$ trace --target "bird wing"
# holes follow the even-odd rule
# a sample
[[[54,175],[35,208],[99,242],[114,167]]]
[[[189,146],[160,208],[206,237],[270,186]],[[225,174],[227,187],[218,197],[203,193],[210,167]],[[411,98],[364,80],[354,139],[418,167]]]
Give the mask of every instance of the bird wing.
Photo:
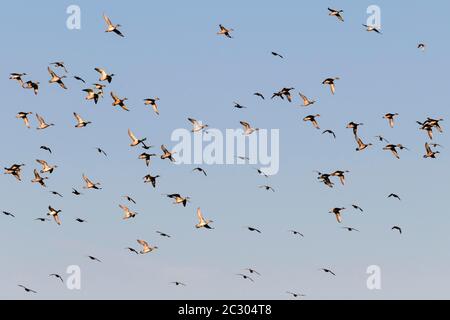
[[[192,118],[188,118],[188,119],[193,125],[197,125],[198,123],[198,121],[197,120]]]
[[[202,213],[200,208],[198,208],[197,211],[197,216],[199,220],[200,223],[203,223],[204,221],[204,217],[203,219]]]
[[[44,160],[42,160],[36,159],[37,162],[41,164],[41,165],[45,167],[46,166],[48,166],[48,163]]]
[[[111,97],[115,100],[119,100],[119,99],[115,94],[115,93],[111,91],[110,96],[111,94]]]
[[[49,67],[48,66],[48,71],[49,73],[52,77],[56,77],[56,73],[55,75],[54,71],[51,71],[53,70]]]
[[[105,21],[108,25],[108,26],[112,26],[112,22],[110,21],[109,17],[108,17],[104,14],[103,13],[103,17]]]
[[[133,139],[133,141],[137,140],[137,139],[133,133],[129,128],[128,130],[128,134],[132,141]]]
[[[37,170],[35,168],[34,170],[34,175],[37,180],[38,178],[39,180],[40,176]]]
[[[432,153],[432,151],[428,143],[426,141],[425,146],[425,148],[427,153]]]
[[[169,152],[165,147],[164,145],[161,145],[161,150],[165,153],[169,153]]]
[[[145,248],[149,248],[149,244],[145,241],[143,240],[139,240],[138,238],[137,242]]]
[[[78,123],[83,123],[84,122],[82,118],[76,113],[74,112],[73,114],[76,119]]]

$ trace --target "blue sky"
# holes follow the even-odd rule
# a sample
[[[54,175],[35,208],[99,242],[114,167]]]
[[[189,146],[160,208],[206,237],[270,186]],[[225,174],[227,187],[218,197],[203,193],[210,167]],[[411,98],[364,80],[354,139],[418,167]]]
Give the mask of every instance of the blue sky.
[[[337,299],[448,298],[450,256],[446,249],[450,219],[446,213],[447,181],[449,177],[447,148],[434,160],[422,158],[426,136],[414,122],[429,117],[449,118],[446,103],[449,45],[446,39],[448,3],[440,2],[439,7],[418,1],[230,1],[179,1],[126,3],[122,1],[60,1],[50,4],[8,2],[0,13],[4,47],[0,62],[2,94],[2,165],[6,167],[17,162],[25,163],[23,183],[3,174],[0,180],[0,209],[16,213],[16,219],[0,216],[1,261],[2,266],[0,298],[83,299],[285,299],[287,290],[305,293],[309,299]],[[138,135],[147,137],[152,145],[173,145],[169,138],[174,129],[191,127],[186,117],[200,119],[217,129],[238,128],[240,119],[259,127],[280,129],[280,172],[267,181],[248,166],[205,166],[209,177],[192,173],[193,166],[177,166],[156,158],[148,170],[137,157],[141,151],[129,148],[128,127]],[[83,84],[67,78],[68,91],[48,83],[47,64],[59,60],[65,61],[70,75],[78,74],[91,83],[99,79],[94,67],[103,67],[116,76],[98,106],[84,100]],[[82,290],[72,292],[47,275],[54,272],[64,275],[67,265],[80,265],[82,272]],[[36,158],[60,165],[48,181],[47,191],[30,182]],[[14,118],[17,111],[35,111],[57,126],[41,132],[24,127],[22,122]],[[347,184],[330,189],[317,182],[313,169],[325,172],[348,169]],[[342,230],[328,210],[356,202],[365,209],[363,214],[348,209],[343,224],[362,230],[354,234]],[[361,25],[367,21],[366,8],[373,3],[381,7],[382,35],[367,33]],[[10,72],[25,72],[42,84],[38,97],[7,78]],[[375,146],[357,154],[351,131],[344,128],[349,121],[364,122],[359,134]],[[71,187],[82,188],[82,172],[103,184],[103,191],[89,191],[79,198],[70,195]],[[380,134],[411,149],[401,153],[401,160],[394,159],[373,136]],[[295,102],[257,98],[252,95],[257,90],[268,96],[285,86],[295,87]],[[138,204],[131,207],[141,214],[132,221],[121,221],[122,194],[131,194]],[[382,290],[366,289],[366,268],[371,264],[381,266]],[[129,245],[137,248],[138,237],[160,247],[155,253],[135,257],[123,249]],[[66,8],[73,3],[81,7],[81,30],[66,29]],[[305,115],[320,113],[319,124],[336,132],[336,142],[301,120]],[[32,220],[46,214],[48,204],[62,210],[62,226]],[[215,222],[215,231],[195,230],[197,206]],[[130,113],[112,108],[108,90],[129,98]],[[104,32],[103,12],[122,27],[125,39]],[[193,197],[187,208],[175,206],[162,193],[180,193]],[[250,266],[262,273],[253,284],[234,276]],[[160,117],[143,105],[142,98],[160,96]],[[310,110],[299,108],[298,90],[318,100]],[[335,97],[320,83],[329,76],[339,76]],[[156,190],[141,182],[142,177],[149,173],[162,175]],[[74,128],[73,111],[94,123],[80,130]],[[235,29],[232,40],[216,35],[219,23]],[[328,16],[328,6],[344,9],[344,24]],[[400,113],[393,130],[381,116],[388,112]],[[444,121],[444,133],[436,136],[436,142],[450,148]],[[40,292],[35,296],[27,295],[16,285],[22,283]],[[266,193],[256,186],[269,182],[278,192]],[[244,230],[246,224],[262,229],[261,236]],[[286,232],[297,228],[305,237],[299,240]],[[318,271],[322,266],[336,271],[336,278]],[[385,198],[391,191],[401,195],[402,202]],[[92,263],[85,256],[89,254],[103,259],[101,264]],[[157,236],[156,229],[172,234],[171,240]],[[39,149],[43,143],[53,148],[52,156]],[[99,145],[110,155],[103,158],[94,150]],[[248,109],[233,110],[232,101],[238,101]],[[394,224],[403,227],[402,236],[390,230]],[[172,280],[189,284],[182,288],[169,285]],[[427,43],[426,53],[416,49],[418,42]],[[48,190],[59,190],[65,198],[53,197]],[[87,218],[88,224],[76,224],[75,217]],[[271,50],[285,55],[284,60],[271,56]]]

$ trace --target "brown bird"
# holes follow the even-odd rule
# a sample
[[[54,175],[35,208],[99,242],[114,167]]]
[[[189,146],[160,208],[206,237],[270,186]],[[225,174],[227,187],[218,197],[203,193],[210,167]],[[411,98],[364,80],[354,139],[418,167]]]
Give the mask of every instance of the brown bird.
[[[310,121],[312,124],[316,129],[320,129],[320,128],[316,119],[318,117],[320,117],[320,114],[315,114],[317,115],[309,115],[303,118],[303,121]]]
[[[389,125],[392,129],[394,126],[394,117],[398,116],[398,113],[388,113],[384,115],[383,118],[388,120],[389,124]]]

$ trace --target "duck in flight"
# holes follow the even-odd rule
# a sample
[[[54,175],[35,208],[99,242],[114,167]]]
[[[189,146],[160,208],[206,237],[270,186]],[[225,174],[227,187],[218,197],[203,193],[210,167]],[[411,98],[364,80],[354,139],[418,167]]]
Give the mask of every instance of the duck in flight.
[[[112,90],[110,94],[113,100],[112,106],[120,106],[123,110],[128,111],[130,111],[127,107],[125,103],[126,100],[129,100],[126,98],[122,98],[122,99],[118,97]]]
[[[439,151],[432,151],[430,145],[426,142],[425,144],[426,154],[422,157],[427,158],[436,158],[436,155],[440,153]]]
[[[333,276],[337,276],[336,275],[332,270],[326,268],[322,268],[318,270],[320,270],[326,272],[324,273],[329,273],[333,275]]]
[[[388,113],[384,115],[383,118],[388,120],[389,124],[389,125],[392,129],[394,126],[394,119],[397,115],[398,117],[398,113]]]
[[[149,174],[143,177],[144,183],[151,183],[154,189],[156,186],[156,179],[160,177],[159,175],[153,176],[152,176]]]
[[[161,149],[163,152],[162,156],[161,154],[161,159],[168,159],[172,162],[175,162],[175,158],[174,160],[173,155],[177,152],[171,152],[167,150],[167,148],[163,145],[161,145]]]
[[[244,131],[243,134],[246,135],[250,135],[254,132],[259,130],[259,128],[255,128],[251,127],[249,123],[244,121],[240,121],[240,123],[243,127]]]
[[[361,151],[365,149],[370,146],[372,146],[372,143],[365,144],[361,139],[361,138],[358,137],[357,140],[358,148],[357,146],[356,151]]]
[[[30,81],[25,82],[22,86],[24,89],[33,89],[34,94],[37,95],[39,91],[39,82],[34,82],[30,80]]]
[[[58,168],[58,166],[56,165],[50,165],[44,160],[36,159],[36,163],[37,161],[42,167],[42,171],[41,169],[40,173],[53,173],[54,169]]]
[[[107,29],[104,31],[108,33],[111,32],[113,32],[119,36],[121,37],[125,37],[124,36],[120,30],[117,28],[119,28],[122,26],[119,24],[114,25],[106,14],[103,14],[103,18],[105,21],[107,25]]]
[[[39,183],[42,187],[46,187],[45,180],[49,178],[47,177],[41,177],[36,169],[34,169],[34,174],[35,178],[32,180],[30,181],[33,183]]]
[[[364,211],[361,207],[355,204],[350,205],[356,210],[358,210],[362,212]]]
[[[315,114],[317,115],[309,115],[303,118],[303,121],[310,121],[312,124],[314,128],[319,129],[320,129],[320,128],[316,119],[318,117],[320,117],[320,114]]]
[[[24,84],[24,83],[22,79],[23,76],[28,75],[25,73],[11,73],[9,79],[11,80],[15,80],[19,82],[17,83],[19,83],[22,88]]]
[[[196,167],[198,168],[195,168],[191,171],[196,171],[200,172],[204,174],[204,176],[208,176],[207,175],[206,171],[202,168],[200,167]]]
[[[13,218],[15,218],[15,215],[11,213],[6,211],[2,211],[3,214],[7,216],[9,216]]]
[[[49,211],[47,214],[47,216],[52,216],[55,222],[59,225],[61,225],[61,222],[59,217],[59,213],[63,212],[61,211],[63,210],[57,210],[50,206],[48,207]]]
[[[83,118],[78,114],[74,112],[73,113],[73,114],[77,122],[78,123],[74,126],[77,128],[82,128],[92,123],[91,121],[87,121],[83,120]]]
[[[183,197],[179,194],[167,194],[166,196],[169,198],[174,199],[174,200],[173,204],[183,204],[183,208],[184,206],[185,208],[188,201],[189,203],[190,197]]]
[[[25,285],[17,285],[20,287],[24,289],[26,293],[27,292],[28,293],[32,293],[37,294],[37,293],[36,291],[24,286]]]
[[[94,189],[99,190],[103,188],[97,187],[101,184],[99,183],[95,183],[90,180],[85,174],[82,174],[82,177],[85,182],[86,185],[82,187],[85,189]]]
[[[145,153],[141,153],[138,158],[144,160],[146,164],[147,168],[150,164],[150,160],[152,156],[158,156],[155,154],[150,154],[143,152]]]
[[[245,228],[252,232],[256,232],[261,234],[262,232],[258,229],[250,226],[246,226],[243,228]]]
[[[274,188],[268,185],[261,185],[257,187],[259,188],[263,188],[267,191],[270,191],[275,192]]]
[[[139,240],[136,241],[144,248],[140,251],[140,254],[145,254],[153,251],[159,248],[156,246],[150,246],[146,241],[137,239]]]
[[[96,67],[96,68],[93,69],[98,72],[100,74],[99,81],[106,81],[109,83],[113,82],[112,81],[112,78],[116,75],[114,74],[108,74],[104,69]],[[96,88],[102,90],[104,87],[104,85],[101,85],[101,88],[98,87],[98,85],[96,85]]]
[[[214,221],[207,219],[206,220],[203,216],[200,208],[201,207],[197,208],[197,217],[199,222],[195,226],[198,230],[199,228],[214,229],[208,225]]]
[[[128,207],[123,205],[119,204],[119,206],[124,212],[123,220],[127,220],[131,218],[135,218],[138,213],[136,212],[131,211]]]
[[[198,132],[203,130],[204,129],[208,128],[208,126],[207,124],[203,124],[195,119],[193,118],[188,118],[188,121],[192,123],[193,127],[194,128],[190,131],[192,132]]]
[[[97,104],[99,99],[99,94],[92,89],[88,88],[89,89],[83,89],[82,91],[87,93],[85,100],[94,100],[94,103]]]
[[[33,112],[21,112],[17,113],[16,117],[17,119],[21,119],[25,122],[24,123],[27,128],[30,128],[29,119],[28,120],[27,116],[33,114]]]
[[[229,38],[234,38],[229,34],[233,31],[235,31],[231,28],[227,28],[225,27],[221,24],[219,24],[219,28],[220,28],[219,32],[216,33],[219,35],[223,35]]]
[[[48,66],[48,71],[51,77],[51,78],[49,81],[49,83],[58,83],[61,88],[66,89],[68,89],[67,88],[63,82],[62,79],[66,78],[66,76],[59,76],[49,67]]]
[[[155,113],[155,114],[159,115],[159,113],[157,101],[161,100],[157,97],[153,98],[148,98],[144,99],[144,104],[146,105],[150,105]]]
[[[280,54],[276,52],[272,51],[271,53],[272,55],[283,59],[284,57]]]
[[[363,24],[364,27],[366,27],[366,31],[371,32],[375,32],[379,34],[381,34],[381,31],[379,30],[380,29],[374,26],[368,26],[370,25]]]
[[[299,92],[299,94],[301,98],[303,101],[303,105],[301,106],[306,107],[307,107],[315,103],[317,101],[308,99],[308,97]]]
[[[329,14],[329,16],[335,16],[339,21],[344,22],[344,20],[341,14],[343,13],[343,10],[338,10],[330,8],[328,8]]]
[[[341,223],[342,221],[341,211],[345,210],[345,208],[334,208],[330,210],[329,213],[331,213],[335,214],[336,219],[338,223]]]
[[[264,95],[258,92],[255,92],[253,95],[257,96],[264,100],[265,100],[265,99]]]
[[[52,273],[54,274],[49,274],[49,277],[53,277],[59,280],[63,283],[64,283],[64,281],[62,277],[58,274]]]
[[[5,169],[4,174],[10,174],[14,176],[18,181],[21,181],[21,174],[22,166],[25,166],[25,164],[13,164],[11,167],[7,168],[5,166],[4,171]]]
[[[67,72],[68,74],[68,71],[63,61],[56,61],[58,62],[53,62],[49,64],[55,66],[55,68],[62,68],[66,74]]]
[[[136,137],[132,131],[130,130],[132,129],[128,129],[128,134],[132,142],[131,142],[130,146],[133,147],[134,147],[146,141],[146,138],[140,139],[136,138]]]
[[[394,226],[390,229],[393,230],[397,230],[401,235],[402,233],[402,229],[398,226]]]
[[[250,277],[244,274],[240,273],[238,274],[236,274],[236,275],[241,277],[246,280],[249,280],[253,282],[255,281]]]
[[[39,125],[38,124],[37,130],[43,130],[52,126],[54,126],[54,124],[53,123],[47,124],[44,119],[43,117],[36,113],[36,117],[38,121]]]
[[[340,79],[339,77],[336,77],[332,78],[327,78],[324,80],[323,80],[322,84],[327,85],[331,86],[330,87],[331,92],[334,96],[335,92],[335,81]]]
[[[397,199],[400,200],[402,199],[396,194],[392,193],[388,195],[388,198],[392,198],[390,197],[395,198]]]

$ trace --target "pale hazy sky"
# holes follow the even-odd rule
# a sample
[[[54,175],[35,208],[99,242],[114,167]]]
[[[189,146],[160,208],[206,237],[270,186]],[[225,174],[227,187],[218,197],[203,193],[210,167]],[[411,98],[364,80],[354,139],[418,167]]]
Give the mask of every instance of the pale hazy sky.
[[[60,1],[49,4],[14,2],[4,3],[0,14],[3,42],[0,85],[2,89],[1,166],[25,162],[23,183],[6,174],[0,178],[0,210],[14,212],[16,219],[0,215],[0,298],[81,299],[285,299],[287,290],[305,293],[309,299],[337,299],[448,298],[450,260],[447,205],[449,171],[447,151],[450,145],[446,130],[435,139],[445,147],[437,160],[423,159],[425,135],[415,122],[428,116],[448,118],[447,96],[450,47],[448,37],[450,3],[440,1],[438,6],[421,1],[210,1]],[[176,128],[190,128],[187,116],[202,120],[217,129],[236,128],[243,119],[257,127],[280,129],[280,172],[267,180],[257,175],[252,166],[205,166],[209,177],[191,172],[193,166],[176,165],[155,158],[149,170],[137,157],[142,149],[130,149],[127,127],[146,137],[152,145],[173,145],[169,137]],[[116,75],[99,105],[84,101],[83,83],[67,78],[68,91],[48,83],[47,64],[59,60],[65,61],[70,74],[84,77],[90,84],[99,78],[93,67],[103,67]],[[26,128],[14,115],[20,111],[36,111],[57,126],[41,132]],[[47,190],[30,183],[37,158],[60,166],[50,177]],[[82,273],[81,291],[68,290],[48,273],[64,274],[68,265],[80,265]],[[326,172],[338,169],[348,169],[347,184],[330,189],[316,181],[314,170]],[[366,9],[370,4],[380,5],[383,35],[365,32]],[[24,72],[41,83],[41,91],[37,97],[8,78],[10,72]],[[343,225],[358,228],[361,232],[345,232],[328,211],[334,207],[347,206],[357,202],[365,211],[346,210]],[[357,154],[350,129],[344,129],[349,121],[364,122],[359,134],[374,147]],[[82,190],[82,172],[102,183],[104,189],[75,197],[70,193],[72,186]],[[254,98],[255,90],[269,96],[284,86],[295,87],[295,102]],[[378,134],[409,147],[396,161],[373,136]],[[81,30],[66,29],[66,8],[73,3],[81,7]],[[367,266],[376,265],[381,267],[382,289],[371,291],[366,288]],[[138,203],[130,207],[140,213],[133,221],[123,221],[119,203],[125,204],[122,194],[131,194]],[[336,132],[336,142],[301,120],[305,115],[320,113],[319,124]],[[137,256],[124,250],[128,245],[138,249],[138,237],[160,247],[155,253]],[[33,220],[46,214],[48,204],[62,210],[62,226]],[[112,108],[109,89],[129,98],[129,114]],[[116,23],[120,23],[126,38],[104,33],[103,11]],[[197,206],[214,222],[215,230],[195,230]],[[186,208],[175,206],[162,193],[180,193],[193,198]],[[234,275],[249,266],[263,274],[253,284]],[[142,98],[161,97],[159,118],[143,105]],[[310,110],[299,108],[298,90],[318,100]],[[320,82],[330,76],[340,76],[335,97]],[[74,129],[73,111],[94,123],[86,128]],[[328,16],[327,6],[344,9],[344,24]],[[232,40],[216,35],[219,23],[235,29]],[[147,173],[162,175],[155,190],[141,179]],[[390,129],[382,116],[388,112],[399,112],[395,129]],[[40,292],[33,297],[16,286],[20,283]],[[269,183],[277,192],[264,192],[256,186]],[[286,232],[295,228],[306,236],[298,239]],[[259,227],[262,235],[244,230],[244,225]],[[336,278],[317,270],[324,266],[336,272]],[[385,198],[391,191],[401,195],[402,201]],[[53,149],[52,156],[38,148],[45,143]],[[160,238],[156,229],[172,234],[172,239]],[[403,235],[390,231],[393,224],[403,227]],[[99,145],[109,154],[106,159],[94,150]],[[238,101],[248,109],[232,109],[232,101]],[[104,263],[92,263],[85,255],[95,255]],[[170,286],[170,281],[185,281],[187,287]],[[418,42],[427,43],[426,53],[416,49]],[[53,197],[48,190],[59,190],[65,198]],[[284,54],[284,60],[271,56],[271,50]],[[88,219],[86,225],[75,222],[75,217]]]

